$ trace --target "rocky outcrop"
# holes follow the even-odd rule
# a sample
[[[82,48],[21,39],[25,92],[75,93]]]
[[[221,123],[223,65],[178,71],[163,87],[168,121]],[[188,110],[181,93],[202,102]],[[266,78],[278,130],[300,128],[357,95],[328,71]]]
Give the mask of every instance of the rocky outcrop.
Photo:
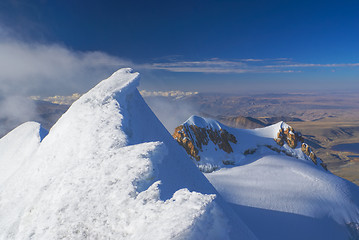
[[[314,152],[312,151],[309,156],[315,165],[316,163],[317,165],[317,158]]]
[[[176,128],[174,133],[173,136],[182,147],[186,150],[187,154],[191,155],[193,157],[198,161],[200,160],[200,157],[198,155],[198,148],[193,145],[193,143],[192,138],[190,141],[190,138],[186,131],[184,131],[184,127],[182,125]]]
[[[285,142],[286,143],[293,149],[297,147],[300,142],[301,144],[301,148],[302,152],[312,160],[315,165],[318,165],[318,159],[316,155],[308,144],[304,143],[304,139],[301,134],[300,132],[296,132],[292,127],[288,126],[288,127],[284,129],[281,127],[278,132],[276,138],[274,139],[278,145],[283,146]],[[320,165],[326,170],[327,170],[327,165],[321,161]]]
[[[286,143],[292,148],[296,148],[299,142],[303,142],[304,140],[300,132],[296,132],[292,127],[288,126],[286,129],[280,128],[278,133],[277,134],[277,138],[275,138],[275,142],[276,141],[278,145],[283,146],[285,142]]]
[[[198,161],[200,161],[199,151],[202,151],[204,145],[208,145],[208,142],[211,141],[220,149],[228,153],[234,152],[229,142],[236,143],[238,142],[234,135],[230,134],[229,132],[224,129],[217,130],[217,129],[199,127],[195,125],[181,125],[175,129],[173,136],[177,141],[186,151],[191,156]]]
[[[308,157],[312,151],[311,150],[311,149],[308,144],[304,143],[302,143],[301,149],[303,153],[305,153]]]
[[[302,143],[301,149],[303,153],[309,157],[313,162],[313,163],[317,165],[317,158],[316,154],[312,151],[309,145],[305,143]]]
[[[176,140],[194,160],[196,160],[198,165],[205,165],[205,171],[208,172],[208,167],[212,170],[216,167],[227,165],[236,165],[236,160],[233,155],[226,155],[232,153],[237,141],[236,136],[232,134],[229,129],[223,127],[217,122],[210,120],[204,120],[198,117],[194,117],[189,120],[175,129],[173,136]],[[296,131],[290,126],[283,122],[276,126],[280,126],[276,136],[274,139],[278,145],[273,143],[265,144],[258,144],[255,146],[250,146],[246,149],[241,149],[235,154],[243,152],[244,157],[245,156],[254,154],[260,148],[264,146],[275,152],[289,156],[301,159],[311,160],[315,165],[320,166],[327,170],[326,164],[319,158],[315,154],[307,143],[305,143],[301,133]],[[246,134],[243,134],[242,142],[247,142]],[[214,162],[211,162],[215,156],[216,156]],[[212,159],[211,161],[206,162],[208,159]],[[210,167],[207,166],[209,163]],[[304,153],[303,155],[300,151]]]
[[[283,129],[280,129],[278,133],[277,134],[277,138],[274,139],[278,145],[282,146],[284,145],[284,141],[285,137],[283,133]]]

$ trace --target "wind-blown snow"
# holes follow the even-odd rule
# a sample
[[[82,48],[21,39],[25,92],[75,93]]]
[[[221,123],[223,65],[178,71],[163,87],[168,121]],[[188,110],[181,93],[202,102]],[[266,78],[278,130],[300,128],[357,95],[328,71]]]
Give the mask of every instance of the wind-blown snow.
[[[239,239],[255,239],[253,235],[240,219],[222,199],[210,183],[198,170],[147,106],[136,88],[139,82],[139,75],[130,69],[121,69],[77,100],[54,126],[40,144],[28,145],[34,152],[24,153],[19,149],[18,154],[21,165],[17,166],[17,171],[0,186],[0,239]],[[6,145],[13,146],[15,140],[10,139]],[[10,161],[2,158],[0,164]]]

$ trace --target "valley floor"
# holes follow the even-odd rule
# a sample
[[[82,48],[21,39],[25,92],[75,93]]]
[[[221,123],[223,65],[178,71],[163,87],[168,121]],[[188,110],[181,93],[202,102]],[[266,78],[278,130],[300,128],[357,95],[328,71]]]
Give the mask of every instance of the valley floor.
[[[359,122],[342,117],[336,117],[334,118],[326,118],[315,121],[293,122],[289,122],[289,124],[302,133],[306,139],[307,139],[311,142],[311,146],[315,149],[316,154],[328,164],[328,167],[331,172],[352,182],[359,185],[359,154],[347,151],[338,151],[331,149],[335,146],[340,144],[359,143]]]

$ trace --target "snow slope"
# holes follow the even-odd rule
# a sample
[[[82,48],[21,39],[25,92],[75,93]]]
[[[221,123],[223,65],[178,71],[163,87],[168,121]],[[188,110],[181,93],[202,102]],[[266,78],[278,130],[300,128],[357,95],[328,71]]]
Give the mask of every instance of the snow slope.
[[[286,144],[282,147],[278,146],[273,139],[280,128],[288,128],[286,124],[282,122],[268,127],[251,130],[229,128],[213,120],[193,116],[183,124],[195,125],[199,127],[216,129],[223,128],[236,137],[237,143],[231,143],[234,152],[230,153],[213,149],[217,146],[212,143],[202,147],[200,167],[206,164],[217,165],[219,170],[204,174],[225,199],[244,220],[259,239],[359,239],[359,187],[348,181],[336,176],[316,165],[304,155],[299,148],[292,149]],[[282,152],[273,151],[267,145],[291,152],[293,157],[288,156]],[[233,159],[234,165],[221,165],[221,159]],[[256,149],[246,155],[245,150]]]
[[[227,201],[233,204],[237,211],[260,239],[264,236],[271,236],[275,239],[349,239],[347,228],[349,223],[359,223],[359,192],[357,186],[336,176],[318,169],[312,165],[291,157],[276,155],[258,155],[252,157],[252,163],[232,168],[224,168],[212,173],[204,174]],[[293,236],[294,229],[305,229],[305,231],[300,231]],[[268,225],[273,226],[266,230],[261,228]],[[277,235],[272,232],[277,229]],[[265,215],[264,219],[259,214]],[[268,217],[271,213],[272,217]]]
[[[139,82],[139,73],[133,73],[131,69],[121,69],[95,87],[75,102],[53,127],[43,141],[29,146],[32,151],[26,153],[19,149],[17,156],[22,164],[16,167],[17,171],[0,186],[0,239],[255,239],[252,233],[199,171],[147,106],[136,88]],[[8,141],[7,146],[15,146],[16,139]],[[2,163],[10,160],[1,158]]]
[[[20,167],[24,164],[24,161],[28,160],[32,156],[39,146],[42,139],[47,135],[47,131],[41,127],[39,123],[33,122],[28,122],[21,125],[10,132],[7,135],[0,139],[0,179],[0,186]]]

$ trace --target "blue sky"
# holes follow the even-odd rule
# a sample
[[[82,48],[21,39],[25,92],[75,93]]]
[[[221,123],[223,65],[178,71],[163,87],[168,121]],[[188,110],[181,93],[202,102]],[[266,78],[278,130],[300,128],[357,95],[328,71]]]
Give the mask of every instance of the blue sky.
[[[352,90],[359,90],[359,1],[260,1],[256,0],[246,1],[66,1],[56,1],[36,0],[32,1],[4,0],[0,2],[0,51],[6,52],[0,60],[0,66],[6,73],[0,74],[0,80],[7,89],[15,88],[21,83],[29,94],[66,94],[77,91],[85,91],[116,68],[129,66],[142,73],[142,83],[141,88],[151,90],[178,90],[209,92],[283,91]]]

